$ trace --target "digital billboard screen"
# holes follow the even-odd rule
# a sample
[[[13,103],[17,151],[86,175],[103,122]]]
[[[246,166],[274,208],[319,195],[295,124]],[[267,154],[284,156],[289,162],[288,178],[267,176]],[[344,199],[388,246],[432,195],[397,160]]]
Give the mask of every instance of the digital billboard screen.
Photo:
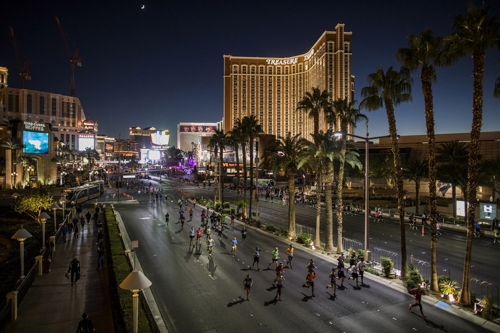
[[[480,203],[480,217],[481,219],[492,220],[496,217],[497,204],[487,203]]]
[[[86,151],[86,148],[89,148],[94,149],[94,138],[83,137],[79,137],[79,151]]]
[[[148,156],[150,160],[156,161],[160,160],[161,156],[160,158],[160,151],[150,150],[149,152],[149,156]]]
[[[49,154],[49,142],[48,133],[44,132],[37,132],[23,130],[23,142],[25,146],[22,153],[29,154]]]

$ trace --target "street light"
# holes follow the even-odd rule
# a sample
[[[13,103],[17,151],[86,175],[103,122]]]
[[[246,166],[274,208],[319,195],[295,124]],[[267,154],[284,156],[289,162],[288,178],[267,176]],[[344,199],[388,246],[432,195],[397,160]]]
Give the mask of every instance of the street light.
[[[369,203],[369,183],[370,179],[369,174],[369,141],[382,138],[390,138],[391,136],[389,135],[373,137],[368,137],[368,130],[366,137],[360,136],[339,131],[335,131],[332,136],[339,137],[349,136],[360,139],[365,141],[365,194],[364,192],[365,200],[365,218],[364,239],[364,243],[365,259],[369,260],[369,218],[370,214]],[[368,128],[368,122],[367,124],[367,130]],[[397,137],[399,138],[399,134]]]
[[[11,173],[11,177],[12,187],[13,189],[16,188],[16,179],[18,175],[18,172],[13,172]]]
[[[28,238],[32,237],[32,236],[21,224],[21,228],[10,238],[12,239],[16,239],[20,244],[20,250],[21,270],[21,274],[20,278],[22,279],[25,277],[24,274],[24,241]]]
[[[122,282],[119,286],[123,289],[132,291],[133,305],[133,321],[134,333],[138,333],[138,299],[139,295],[138,294],[142,289],[147,288],[153,284],[142,272],[137,270],[133,270]]]
[[[45,248],[45,228],[46,220],[51,218],[50,215],[45,212],[42,212],[39,217],[42,225],[42,248],[46,249]]]
[[[50,208],[53,210],[54,216],[54,231],[55,233],[57,229],[56,216],[56,211],[57,209],[61,209],[61,207],[55,203],[54,202]]]

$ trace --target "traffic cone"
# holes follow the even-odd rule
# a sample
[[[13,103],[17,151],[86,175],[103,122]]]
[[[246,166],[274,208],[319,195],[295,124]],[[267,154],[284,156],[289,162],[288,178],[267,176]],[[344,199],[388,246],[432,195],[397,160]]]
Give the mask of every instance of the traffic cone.
[[[425,236],[425,227],[423,223],[422,225],[422,232],[421,236]]]

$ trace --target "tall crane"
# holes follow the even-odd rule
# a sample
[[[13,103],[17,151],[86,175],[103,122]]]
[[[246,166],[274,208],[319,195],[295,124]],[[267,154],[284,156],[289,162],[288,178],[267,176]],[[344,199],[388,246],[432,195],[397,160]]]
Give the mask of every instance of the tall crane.
[[[79,56],[79,49],[75,47],[75,51],[73,55],[71,55],[71,52],[68,44],[61,24],[57,16],[55,16],[56,22],[58,26],[60,32],[68,55],[70,59],[71,71],[70,95],[71,96],[75,96],[75,65],[79,66],[80,68],[82,65],[82,60]]]
[[[26,80],[31,80],[31,74],[28,68],[29,64],[29,60],[25,58],[24,65],[23,67],[21,64],[21,59],[16,41],[13,29],[9,26],[10,33],[12,40],[16,56],[16,58],[20,72],[21,80],[21,85],[22,89],[26,89]]]

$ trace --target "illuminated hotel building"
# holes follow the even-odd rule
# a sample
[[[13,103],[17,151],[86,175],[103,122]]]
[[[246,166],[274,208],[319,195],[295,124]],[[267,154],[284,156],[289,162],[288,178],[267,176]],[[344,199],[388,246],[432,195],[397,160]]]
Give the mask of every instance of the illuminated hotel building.
[[[284,58],[262,57],[249,57],[224,55],[224,131],[230,131],[234,126],[237,119],[253,115],[259,120],[265,134],[284,136],[289,132],[293,135],[300,134],[307,139],[313,131],[313,120],[308,117],[305,112],[296,112],[297,105],[306,93],[311,91],[313,87],[318,87],[321,91],[326,90],[332,95],[332,101],[346,97],[353,101],[354,85],[354,78],[351,74],[352,45],[351,40],[352,32],[344,32],[344,24],[337,24],[334,31],[325,31],[306,53]],[[330,126],[324,122],[324,117],[320,114],[320,130],[326,131]]]

